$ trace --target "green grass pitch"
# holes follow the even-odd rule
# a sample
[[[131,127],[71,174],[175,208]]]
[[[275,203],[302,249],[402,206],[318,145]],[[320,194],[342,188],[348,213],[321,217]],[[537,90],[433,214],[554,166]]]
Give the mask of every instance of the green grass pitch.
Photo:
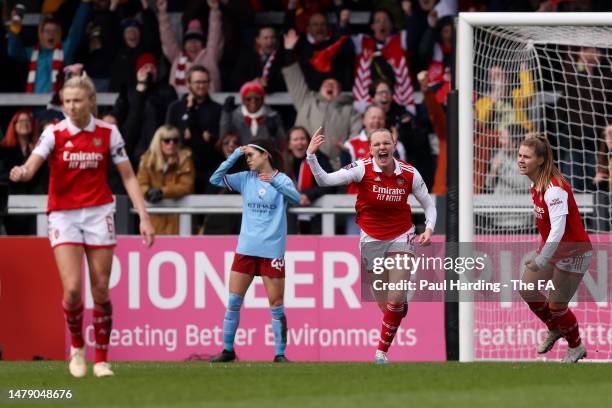
[[[612,407],[612,364],[582,363],[570,366],[552,362],[542,363],[398,363],[381,366],[365,363],[302,363],[282,364],[241,362],[213,366],[206,362],[117,362],[113,364],[115,377],[98,379],[93,377],[90,369],[87,377],[80,379],[70,377],[65,362],[40,361],[36,362],[0,362],[0,386],[2,390],[1,406],[130,407],[200,407],[204,406],[237,407],[282,407],[287,408],[310,407],[411,407],[494,407]],[[12,402],[7,400],[8,388],[47,389],[71,389],[74,395],[71,401],[51,401],[45,400]]]

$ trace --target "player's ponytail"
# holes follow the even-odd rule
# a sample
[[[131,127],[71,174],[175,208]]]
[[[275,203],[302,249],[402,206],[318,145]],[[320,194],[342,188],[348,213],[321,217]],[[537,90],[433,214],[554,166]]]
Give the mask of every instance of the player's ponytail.
[[[536,156],[545,159],[539,168],[534,185],[536,191],[540,194],[544,192],[546,188],[554,177],[560,184],[564,182],[563,176],[555,164],[552,149],[550,143],[544,136],[537,135],[528,137],[521,142],[521,145],[531,148],[534,152]]]
[[[274,144],[268,139],[260,138],[256,138],[251,141],[248,145],[254,145],[260,148],[258,150],[266,152],[269,154],[269,160],[272,168],[276,169],[282,172],[285,172],[284,160],[280,152]]]

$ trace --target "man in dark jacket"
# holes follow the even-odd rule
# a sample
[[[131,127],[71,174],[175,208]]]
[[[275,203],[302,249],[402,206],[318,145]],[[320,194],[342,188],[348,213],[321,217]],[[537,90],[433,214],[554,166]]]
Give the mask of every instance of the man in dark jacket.
[[[158,127],[164,124],[164,118],[170,104],[178,98],[174,89],[165,81],[158,79],[157,60],[153,54],[146,53],[139,56],[136,63],[137,83],[135,87],[130,89],[127,94],[128,108],[127,117],[122,128],[128,154],[135,168],[138,168],[139,159],[149,147],[151,140]]]
[[[286,87],[281,72],[282,64],[282,60],[277,49],[277,41],[275,29],[267,25],[259,28],[253,46],[242,49],[238,58],[238,62],[234,66],[230,80],[231,84],[230,91],[238,91],[244,83],[254,80],[259,81],[264,88],[266,93],[281,92],[286,92]]]
[[[221,115],[221,106],[211,99],[208,92],[210,80],[209,74],[206,68],[200,65],[194,65],[187,72],[188,93],[170,105],[166,118],[166,122],[176,127],[181,131],[182,141],[185,145],[191,147],[196,170],[195,187],[195,193],[203,193],[208,179],[216,165],[214,146],[219,134],[219,123]]]

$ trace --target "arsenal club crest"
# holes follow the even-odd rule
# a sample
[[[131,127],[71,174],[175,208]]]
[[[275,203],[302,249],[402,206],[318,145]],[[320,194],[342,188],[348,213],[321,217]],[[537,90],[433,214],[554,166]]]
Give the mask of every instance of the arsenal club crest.
[[[93,143],[95,147],[100,147],[102,144],[102,140],[98,137],[94,137],[93,139]]]
[[[399,186],[401,186],[405,184],[405,180],[402,178],[398,178],[397,177],[396,182]]]

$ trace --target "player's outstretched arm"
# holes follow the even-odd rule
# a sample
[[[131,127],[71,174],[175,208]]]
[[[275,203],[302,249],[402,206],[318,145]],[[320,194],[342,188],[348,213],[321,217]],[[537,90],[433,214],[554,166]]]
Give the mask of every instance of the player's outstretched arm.
[[[149,216],[146,210],[143,196],[136,177],[129,161],[124,161],[116,165],[124,186],[134,206],[137,210],[140,218],[140,233],[143,239],[143,243],[148,247],[153,245],[155,237],[155,231],[150,221]]]
[[[15,166],[11,169],[9,177],[11,181],[16,182],[25,182],[30,181],[39,169],[46,159],[41,156],[36,154],[31,154],[30,156],[24,164],[20,166]]]
[[[323,128],[319,127],[312,136],[310,143],[307,149],[307,161],[311,169],[313,175],[319,186],[333,186],[346,185],[355,182],[360,182],[365,172],[363,165],[353,165],[351,164],[349,168],[343,168],[335,172],[327,173],[320,165],[316,156],[316,153],[321,145],[325,142],[325,137],[321,132]]]

